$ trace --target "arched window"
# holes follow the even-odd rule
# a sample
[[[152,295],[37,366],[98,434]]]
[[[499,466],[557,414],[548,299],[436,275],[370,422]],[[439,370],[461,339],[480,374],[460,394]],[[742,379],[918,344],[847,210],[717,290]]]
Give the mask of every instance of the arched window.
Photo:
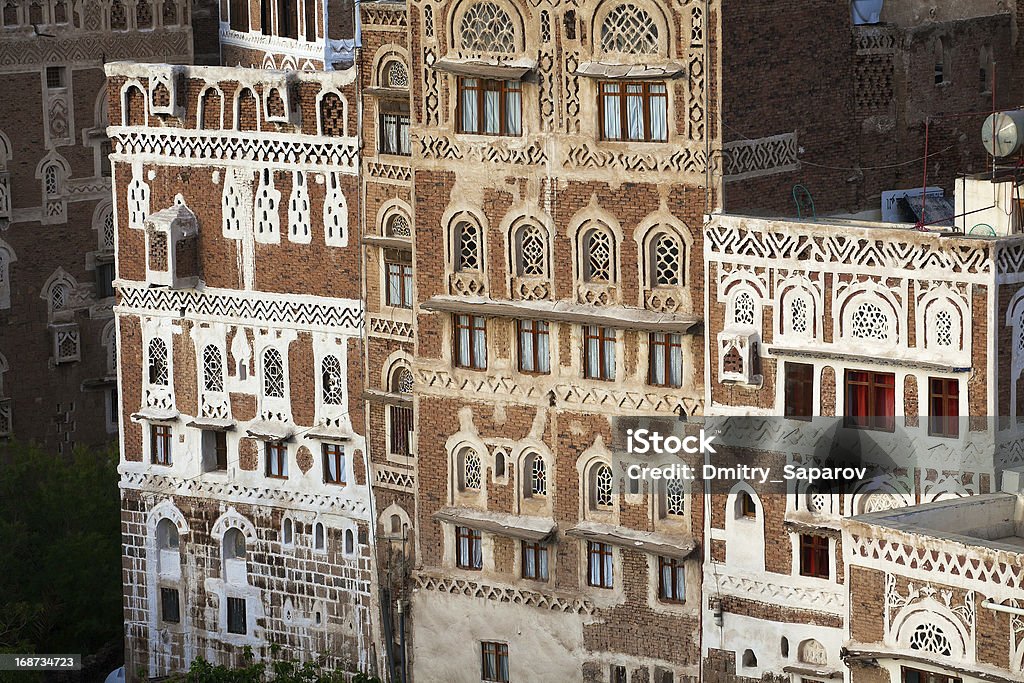
[[[392,393],[397,393],[404,394],[412,392],[414,379],[412,373],[408,367],[401,365],[392,372],[390,383],[390,389]]]
[[[49,306],[51,314],[66,310],[69,304],[70,286],[65,282],[61,281],[53,284],[50,289],[48,298]]]
[[[655,236],[650,242],[650,251],[649,258],[650,270],[649,277],[651,286],[679,286],[683,284],[684,270],[684,252],[680,242],[676,237],[668,233],[662,233]]]
[[[380,78],[381,85],[386,88],[407,89],[409,86],[409,76],[407,67],[403,62],[397,59],[392,59],[385,62],[381,69]]]
[[[685,512],[685,488],[683,482],[678,479],[671,479],[667,481],[665,489],[665,505],[664,509],[667,516],[682,516]]]
[[[884,312],[881,307],[871,302],[863,302],[857,307],[850,321],[850,334],[853,338],[886,341],[891,337],[891,330],[889,318]]]
[[[240,131],[247,131],[252,132],[258,130],[258,106],[256,97],[253,91],[249,88],[243,88],[238,95],[236,129]]]
[[[315,524],[314,531],[314,549],[320,551],[326,550],[326,539],[325,528],[323,524],[319,522]]]
[[[402,529],[402,524],[400,515],[396,514],[392,514],[390,518],[390,532],[393,534],[397,534],[401,533]]]
[[[350,529],[345,530],[345,548],[344,552],[350,555],[355,552],[355,539],[353,531]]]
[[[525,461],[525,465],[524,469],[528,477],[526,489],[524,493],[526,497],[545,496],[548,494],[548,480],[546,463],[543,457],[535,453],[528,456]]]
[[[481,487],[482,473],[481,461],[479,456],[473,448],[466,447],[460,452],[459,463],[459,476],[460,490],[479,490]]]
[[[585,282],[602,283],[611,283],[615,278],[614,267],[615,240],[609,232],[598,228],[592,228],[583,234],[583,278]]]
[[[114,31],[123,31],[127,30],[127,13],[124,0],[113,0],[110,5],[110,28]]]
[[[341,364],[337,356],[329,355],[323,359],[321,369],[323,402],[328,405],[341,405],[343,401],[344,389],[342,379],[342,369]]]
[[[756,517],[757,513],[757,505],[750,493],[746,491],[740,491],[736,497],[735,517],[739,519]]]
[[[223,392],[224,388],[223,375],[223,362],[221,352],[219,348],[213,344],[207,344],[203,351],[203,382],[205,390],[211,392]]]
[[[519,227],[515,233],[514,242],[516,275],[520,277],[547,277],[548,273],[547,262],[547,234],[540,226],[528,224]]]
[[[282,543],[287,546],[293,545],[294,541],[294,522],[289,518],[285,518],[283,523],[282,536]]]
[[[156,386],[167,386],[169,379],[168,366],[167,347],[163,339],[155,338],[148,343],[148,376],[149,384]]]
[[[511,17],[495,3],[485,1],[476,3],[469,8],[462,17],[459,34],[461,49],[469,51],[480,52],[511,53],[516,51],[516,41],[515,26]]]
[[[285,393],[284,388],[285,384],[284,377],[283,359],[280,351],[274,348],[267,348],[263,354],[263,380],[264,396],[274,398],[285,398]]]
[[[157,523],[156,530],[156,536],[157,548],[161,550],[179,550],[179,534],[177,528],[171,519],[164,518]]]
[[[949,347],[953,345],[953,318],[950,310],[941,310],[937,312],[935,319],[935,337],[936,345],[942,347]]]
[[[236,528],[231,528],[226,531],[223,538],[223,556],[225,560],[244,560],[246,557],[246,540],[242,531]]]
[[[934,83],[938,85],[946,83],[948,78],[948,73],[946,64],[948,56],[942,39],[937,37],[934,47],[934,61],[935,65],[934,72]]]
[[[795,334],[803,336],[808,334],[811,328],[810,319],[810,308],[807,297],[799,295],[793,295],[790,300],[788,310],[790,318],[789,331]]]
[[[478,225],[469,221],[459,221],[455,227],[455,254],[454,269],[459,272],[478,272],[482,271],[481,244],[481,233]]]
[[[746,327],[751,327],[755,325],[755,317],[756,308],[753,296],[749,292],[743,291],[736,295],[733,301],[731,318],[734,325]]]
[[[403,213],[395,212],[386,218],[385,227],[385,236],[394,237],[407,238],[411,236],[411,229],[409,220]]]
[[[112,208],[108,208],[103,213],[100,220],[100,233],[101,249],[106,250],[113,250],[115,243],[115,228],[114,217]]]
[[[153,26],[153,16],[152,7],[149,0],[137,0],[136,9],[136,28],[141,29],[151,29]]]
[[[56,197],[60,192],[62,174],[59,166],[53,162],[45,166],[43,173],[44,192],[47,197]]]
[[[592,467],[590,480],[591,492],[590,498],[592,509],[599,510],[612,508],[614,502],[613,479],[613,475],[611,467],[606,464],[602,463]]]
[[[600,46],[602,52],[634,54],[656,54],[659,49],[659,34],[657,26],[645,10],[631,3],[625,3],[616,7],[605,17],[600,30]]]
[[[321,134],[327,136],[343,136],[345,133],[345,117],[346,113],[345,103],[337,93],[326,93],[320,101],[321,129]]]

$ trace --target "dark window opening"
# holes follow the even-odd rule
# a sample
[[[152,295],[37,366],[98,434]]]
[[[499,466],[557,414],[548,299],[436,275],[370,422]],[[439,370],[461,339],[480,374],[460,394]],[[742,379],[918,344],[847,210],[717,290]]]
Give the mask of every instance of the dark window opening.
[[[934,436],[949,437],[955,438],[959,436],[959,380],[950,378],[929,378],[929,434]]]
[[[458,82],[458,106],[456,114],[459,133],[501,136],[519,136],[522,132],[522,87],[520,81],[505,81],[471,78],[460,78]]]
[[[808,534],[801,534],[800,539],[800,575],[826,579],[830,577],[829,558],[829,540],[825,537]]]
[[[810,364],[785,362],[784,366],[785,378],[785,397],[784,416],[792,419],[810,420],[813,414],[814,382],[814,366]]]
[[[246,603],[244,598],[229,597],[227,600],[227,632],[235,634],[247,634],[246,611]]]
[[[852,428],[886,431],[893,431],[895,427],[895,375],[891,373],[882,373],[847,370],[845,376],[846,391],[845,426]]]
[[[167,623],[180,623],[180,612],[179,593],[177,589],[161,587],[160,591],[161,595],[161,620]]]

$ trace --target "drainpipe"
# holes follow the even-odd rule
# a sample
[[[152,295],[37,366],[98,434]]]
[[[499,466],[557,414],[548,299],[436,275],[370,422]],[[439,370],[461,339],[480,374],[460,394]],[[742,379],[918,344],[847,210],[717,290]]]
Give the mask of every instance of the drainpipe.
[[[990,600],[985,600],[980,604],[984,607],[994,611],[1006,613],[1020,616],[1024,616],[1024,608],[1013,607],[1000,604]]]

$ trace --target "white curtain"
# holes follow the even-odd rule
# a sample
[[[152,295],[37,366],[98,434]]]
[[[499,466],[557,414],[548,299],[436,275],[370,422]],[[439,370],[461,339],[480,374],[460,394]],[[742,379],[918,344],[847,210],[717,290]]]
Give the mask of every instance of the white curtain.
[[[604,570],[604,581],[603,585],[607,587],[611,587],[613,582],[612,583],[613,571],[611,550],[609,546],[604,546],[604,550],[608,553],[603,556]]]
[[[673,583],[672,568],[670,565],[664,564],[661,570],[662,574],[661,583],[665,592],[664,598],[675,599],[677,596],[672,593],[675,587]]]
[[[669,340],[671,344],[669,356],[669,385],[677,387],[682,385],[682,358],[681,339],[680,335],[669,335]]]
[[[403,276],[405,288],[404,291],[403,304],[405,308],[412,308],[412,274],[410,269],[403,269]]]
[[[509,681],[509,665],[507,656],[503,656],[499,658],[500,675],[498,680],[503,681]]]
[[[460,327],[457,332],[458,338],[457,350],[458,358],[458,364],[462,366],[469,366],[470,362],[470,330],[466,327],[469,323],[469,316],[458,316],[457,320]]]
[[[483,130],[480,132],[491,134],[500,134],[500,92],[489,90],[484,92]]]
[[[467,89],[462,91],[462,129],[466,132],[477,132],[478,128],[477,93],[476,89]],[[475,88],[477,85],[477,79],[463,79],[463,85],[467,88]]]
[[[667,96],[663,96],[666,92],[666,86],[657,84],[651,86],[651,92],[653,96],[650,100],[650,112],[651,140],[656,141],[666,141],[668,125],[667,120]]]
[[[403,155],[407,155],[411,154],[410,132],[410,120],[408,116],[399,116],[399,147],[398,152]]]
[[[608,140],[618,140],[622,139],[621,122],[620,99],[617,95],[604,95],[604,138]]]
[[[465,566],[470,566],[469,560],[470,556],[469,545],[469,538],[464,536],[459,539],[458,552],[458,564]]]
[[[589,337],[586,342],[586,350],[587,376],[593,378],[600,377],[600,349],[599,345],[600,341],[596,336],[598,328],[588,327],[587,330]]]
[[[651,360],[651,383],[657,385],[665,385],[665,346],[660,343],[655,343],[650,346]],[[656,342],[662,342],[662,335],[656,334],[654,337]]]
[[[596,586],[601,586],[601,556],[596,553],[596,550],[599,546],[596,543],[589,548],[589,584]]]
[[[472,545],[472,562],[471,567],[478,568],[482,567],[482,543],[478,538],[474,538]]]
[[[537,345],[538,366],[535,371],[547,374],[550,370],[548,327],[547,323],[537,323],[540,329],[544,334],[539,335]]]
[[[524,371],[533,372],[538,371],[538,368],[534,367],[534,356],[533,341],[534,337],[526,326],[532,324],[524,321],[523,326],[523,330],[520,334],[520,352],[521,366]]]
[[[615,344],[614,340],[602,341],[604,348],[604,357],[603,378],[611,380],[615,378]]]
[[[486,367],[487,352],[486,345],[486,338],[483,318],[473,317],[473,327],[481,329],[473,329],[474,356],[476,367],[481,368]]]
[[[524,561],[523,574],[527,577],[540,577],[536,572],[537,570],[535,559],[535,553],[532,548],[524,553]]]
[[[644,140],[644,120],[643,113],[644,107],[643,86],[639,84],[632,84],[627,86],[627,110],[628,140]]]
[[[505,134],[513,136],[521,135],[521,92],[517,90],[510,90],[506,92],[506,99]],[[505,86],[512,88],[518,87],[517,83],[513,81],[508,81]]]
[[[393,305],[397,305],[402,301],[401,288],[401,284],[400,280],[401,276],[400,266],[394,265],[388,265],[388,302]]]
[[[538,550],[538,564],[536,576],[540,579],[544,580],[548,580],[548,551],[546,547],[543,547]]]

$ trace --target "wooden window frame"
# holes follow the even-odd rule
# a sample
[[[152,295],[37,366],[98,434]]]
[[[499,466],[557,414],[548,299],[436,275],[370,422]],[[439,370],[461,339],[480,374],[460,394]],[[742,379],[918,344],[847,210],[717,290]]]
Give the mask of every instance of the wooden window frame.
[[[335,443],[326,442],[321,445],[322,462],[324,483],[339,486],[345,486],[347,483],[347,475],[345,454],[345,450],[343,445]],[[337,478],[332,479],[330,466],[332,459],[337,473]]]
[[[604,381],[610,382],[615,380],[615,367],[611,376],[605,376],[606,361],[610,352],[614,363],[615,358],[617,337],[615,329],[597,325],[583,325],[583,374],[585,379]],[[593,339],[598,339],[598,373],[595,377],[590,374],[590,354],[588,342]],[[606,346],[610,345],[610,351]]]
[[[614,589],[614,551],[610,544],[592,541],[587,541],[587,582],[588,586],[605,589]],[[599,569],[599,583],[592,583],[592,569],[595,558],[597,558]],[[610,557],[612,566],[610,575],[607,575],[605,569],[606,565],[604,559],[606,557]]]
[[[649,361],[648,384],[652,386],[670,388],[678,388],[682,386],[682,335],[673,333],[661,333],[651,332],[649,336]],[[657,347],[664,347],[664,364],[662,370],[665,381],[661,383],[655,382],[656,356],[653,350]],[[671,355],[674,349],[678,349],[680,361],[680,381],[677,385],[671,381],[671,370],[672,364]],[[674,337],[679,338],[677,342],[672,341]]]
[[[518,362],[519,373],[535,375],[550,375],[550,324],[544,320],[516,320],[516,338]],[[532,337],[533,361],[533,370],[526,369],[523,362],[522,349],[522,339],[524,335]],[[538,350],[541,337],[546,337],[548,351],[547,364],[547,370],[539,370],[541,363],[542,356]]]
[[[389,103],[380,102],[378,106],[377,150],[379,154],[398,156],[411,156],[411,139],[408,134],[404,137],[410,140],[410,146],[408,150],[402,148],[403,137],[402,132],[403,124],[405,129],[411,133],[411,115],[406,106]],[[395,117],[395,131],[397,136],[393,139],[385,134],[386,126],[386,117]]]
[[[784,417],[797,420],[810,421],[813,416],[813,405],[815,378],[813,364],[790,362],[786,361],[784,365]]]
[[[482,135],[493,137],[521,137],[523,128],[523,93],[522,82],[518,80],[502,80],[471,77],[458,77],[456,91],[456,107],[455,120],[457,132],[461,134]],[[485,97],[487,92],[497,92],[499,96],[499,133],[483,132],[483,117]],[[478,131],[468,131],[463,128],[463,96],[466,91],[476,91],[476,99]],[[508,94],[516,92],[519,94],[519,134],[508,133],[506,125],[506,119]],[[478,85],[474,86],[465,86],[466,79],[477,81]],[[509,87],[508,83],[514,83],[515,87]]]
[[[658,595],[661,602],[677,604],[683,604],[685,601],[685,595],[680,596],[675,594],[678,574],[682,573],[684,586],[685,586],[685,564],[683,560],[659,556],[658,576],[659,586]],[[666,586],[664,572],[666,568],[670,570],[671,580],[670,585]]]
[[[248,633],[247,624],[247,607],[245,598],[237,597],[227,597],[225,619],[227,632],[234,634],[244,635]],[[239,615],[241,618],[241,630],[233,629],[232,626],[234,622],[239,621]],[[231,619],[234,613],[236,619]]]
[[[502,673],[509,670],[508,657],[508,644],[494,641],[481,641],[481,681],[489,683],[509,683],[509,678]],[[494,668],[492,672],[488,663],[488,656],[493,657]],[[501,666],[504,659],[504,667]]]
[[[482,559],[482,531],[463,526],[455,526],[455,534],[456,566],[461,569],[473,571],[481,571],[483,562]],[[475,547],[480,549],[481,566],[472,566],[473,558],[478,554],[474,552]],[[468,557],[464,558],[461,555],[461,540],[468,539],[467,548]]]
[[[412,309],[413,267],[410,263],[386,259],[385,264],[386,281],[385,286],[385,305],[406,309]],[[399,298],[397,302],[392,300],[392,288],[391,284],[393,276],[398,278],[399,290],[398,294]]]
[[[521,560],[522,564],[521,571],[522,578],[537,581],[548,582],[550,573],[550,554],[546,545],[540,543],[525,541],[521,541]],[[527,574],[527,558],[532,555],[533,559],[534,575]],[[539,569],[541,566],[540,560],[542,555],[544,556],[545,576],[540,576]]]
[[[608,142],[654,143],[661,144],[668,142],[670,125],[672,120],[668,114],[669,92],[668,83],[663,81],[624,81],[613,80],[598,82],[598,107],[600,140]],[[637,97],[638,93],[628,93],[628,86],[639,86],[643,89],[639,94],[643,102],[643,117],[644,135],[642,139],[633,140],[628,137],[629,124],[628,119],[628,97]],[[666,140],[651,140],[651,102],[655,99],[664,99],[666,112]],[[604,106],[606,97],[618,97],[619,103],[620,131],[623,137],[615,138],[606,138],[606,115]],[[665,88],[665,93],[651,93],[651,85],[660,85]],[[612,86],[618,88],[618,92],[606,92],[606,88]]]
[[[801,576],[825,579],[831,579],[830,541],[828,537],[811,534],[801,534],[799,540],[799,572]]]
[[[964,679],[946,674],[927,671],[911,667],[901,666],[900,677],[900,683],[905,683],[908,681],[907,674],[916,674],[918,683],[962,683]]]
[[[740,491],[738,495],[739,497],[739,507],[740,515],[745,518],[756,518],[757,514],[757,505],[750,493],[746,491]]]
[[[486,349],[487,339],[486,334],[486,318],[482,316],[466,314],[455,314],[454,319],[454,356],[453,360],[456,367],[474,370],[486,370],[487,366]],[[469,330],[468,337],[468,364],[461,364],[462,350],[459,331],[464,329]],[[475,334],[478,332],[483,335],[484,347],[484,359],[476,358]]]
[[[855,429],[892,432],[895,428],[895,374],[871,371],[847,369],[844,376],[844,427]],[[851,394],[854,387],[863,387],[867,394],[867,413],[863,415],[851,415]],[[892,393],[892,401],[893,409],[892,414],[880,415],[877,406],[878,390],[887,390]],[[866,375],[866,379],[851,379],[854,374]]]
[[[281,479],[288,479],[286,471],[287,467],[288,447],[283,441],[272,441],[265,441],[264,449],[266,461],[265,473],[268,478]],[[273,473],[274,469],[272,465],[276,462],[277,466],[277,474]]]
[[[211,433],[213,449],[213,467],[207,471],[227,471],[227,443],[226,432],[221,430],[204,430],[203,435]],[[204,461],[206,461],[205,454],[204,452]],[[205,447],[205,438],[203,440]]]
[[[171,426],[166,424],[152,424],[150,428],[151,444],[151,463],[163,466],[169,466],[173,465],[172,448],[173,440]],[[163,444],[163,451],[161,456],[159,445]]]
[[[959,412],[959,380],[955,378],[946,378],[930,377],[928,381],[929,387],[928,435],[947,438],[956,438],[960,437]]]
[[[389,454],[407,457],[411,456],[411,440],[409,433],[414,428],[414,413],[411,407],[391,405],[389,409]]]
[[[160,617],[162,622],[166,623],[179,624],[181,620],[180,595],[178,589],[169,587],[160,587]],[[168,611],[169,596],[173,595],[173,613],[168,615]]]

